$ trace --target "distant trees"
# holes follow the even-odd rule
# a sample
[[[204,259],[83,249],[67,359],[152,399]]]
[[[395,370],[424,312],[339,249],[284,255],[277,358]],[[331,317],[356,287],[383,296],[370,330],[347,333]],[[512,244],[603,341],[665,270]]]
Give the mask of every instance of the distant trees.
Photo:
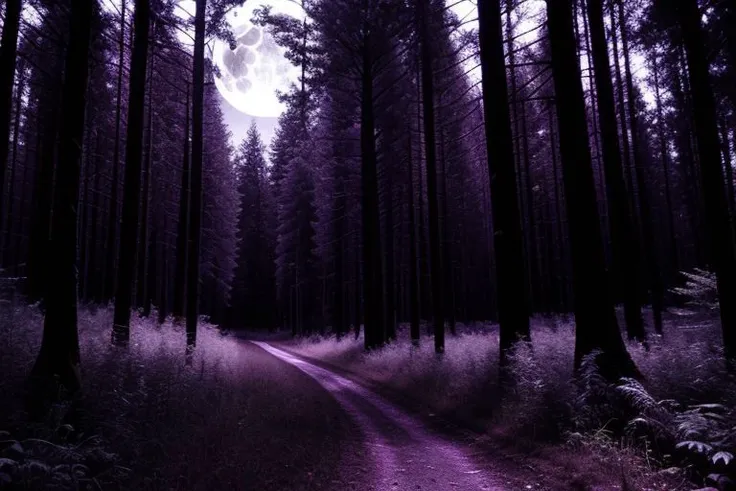
[[[238,248],[231,294],[229,321],[233,328],[242,328],[271,329],[276,323],[274,246],[275,246],[273,201],[264,152],[265,148],[255,123],[252,122],[246,137],[241,144],[236,157],[236,173],[240,203],[237,221]]]
[[[57,249],[67,255],[69,216],[56,210],[70,199],[60,184],[77,180],[75,229],[80,301],[115,304],[115,340],[124,344],[133,313],[185,320],[189,353],[195,344],[199,314],[232,327],[286,328],[296,335],[324,332],[363,334],[366,349],[375,349],[402,336],[401,324],[408,323],[410,340],[418,345],[424,332],[442,353],[446,328],[454,334],[456,324],[499,320],[502,354],[518,339],[529,339],[529,316],[576,312],[576,362],[597,349],[604,353],[599,362],[609,377],[636,373],[618,328],[615,303],[622,300],[626,332],[632,340],[656,342],[641,305],[651,298],[654,333],[665,335],[663,311],[678,300],[668,293],[682,269],[711,268],[719,280],[724,344],[730,355],[736,348],[731,297],[736,289],[736,253],[733,226],[736,98],[732,1],[711,6],[702,22],[699,2],[547,1],[546,15],[512,0],[479,2],[477,33],[466,31],[469,19],[458,19],[451,4],[440,0],[304,0],[302,20],[258,9],[255,22],[284,47],[301,78],[280,97],[286,105],[272,142],[261,142],[255,128],[232,139],[246,141],[234,151],[213,81],[218,74],[205,57],[205,41],[212,37],[229,39],[224,14],[241,0],[196,1],[194,52],[177,38],[188,21],[178,18],[175,1],[146,0],[93,3],[84,121],[79,138],[66,115],[69,46],[80,41],[68,29],[74,1],[44,2],[33,22],[24,22],[20,12],[26,1],[5,2],[0,50],[0,259],[3,271],[22,277],[28,297],[55,312],[54,280],[66,274],[51,263]],[[79,162],[78,179],[68,165],[70,155]]]

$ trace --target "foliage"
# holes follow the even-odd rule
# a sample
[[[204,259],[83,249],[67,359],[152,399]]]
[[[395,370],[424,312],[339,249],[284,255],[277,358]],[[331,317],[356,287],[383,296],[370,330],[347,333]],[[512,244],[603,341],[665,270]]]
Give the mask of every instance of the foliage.
[[[412,348],[407,340],[365,354],[360,340],[317,337],[304,338],[291,345],[296,352],[344,367],[368,379],[398,390],[431,411],[475,427],[482,426],[495,435],[507,436],[518,446],[535,449],[547,444],[563,444],[595,456],[603,466],[612,459],[623,462],[638,475],[654,475],[663,467],[679,466],[696,468],[700,474],[732,472],[736,421],[736,383],[723,362],[721,350],[713,347],[718,341],[718,328],[713,319],[695,329],[674,329],[648,351],[634,344],[629,345],[632,356],[644,375],[644,382],[626,378],[616,384],[606,381],[598,372],[594,352],[585,357],[577,377],[573,376],[572,359],[574,340],[571,325],[562,318],[549,322],[536,317],[532,322],[532,343],[517,343],[509,357],[512,385],[499,405],[496,371],[498,338],[495,325],[458,325],[459,335],[447,338],[447,350],[442,359],[435,357],[430,342],[423,342],[419,348]],[[405,325],[399,332],[399,339],[407,338]],[[672,472],[682,479],[682,471]]]
[[[692,271],[688,272],[681,272],[686,281],[684,286],[676,287],[672,289],[673,293],[681,296],[686,299],[687,304],[713,310],[718,309],[718,302],[716,278],[715,273],[701,268],[696,268]]]

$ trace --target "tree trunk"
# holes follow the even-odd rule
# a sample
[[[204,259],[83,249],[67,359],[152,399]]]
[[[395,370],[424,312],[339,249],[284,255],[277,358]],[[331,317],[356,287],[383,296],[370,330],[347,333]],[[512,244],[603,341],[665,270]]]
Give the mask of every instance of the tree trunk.
[[[729,140],[729,127],[726,119],[724,116],[720,125],[722,150],[723,156],[723,164],[725,169],[725,173],[727,197],[728,206],[732,216],[732,220],[736,212],[734,208],[736,204],[734,188],[734,179],[731,154],[731,150]]]
[[[439,221],[436,143],[433,72],[431,51],[429,44],[428,19],[428,0],[418,0],[417,4],[420,26],[422,102],[423,106],[428,200],[430,273],[432,296],[435,353],[444,353],[444,333],[443,278]]]
[[[598,102],[596,96],[595,85],[595,81],[588,23],[587,9],[584,1],[579,2],[581,6],[583,25],[583,36],[585,43],[585,47],[587,66],[587,75],[589,87],[590,103],[590,110],[592,114],[592,132],[594,148],[594,154],[593,158],[597,172],[598,180],[600,184],[600,188],[596,188],[596,197],[605,229],[608,230],[609,212],[606,201],[604,168],[601,156],[601,151],[600,134],[598,124]],[[577,26],[577,15],[575,13],[576,39],[579,38]],[[599,196],[603,197],[599,200]]]
[[[364,312],[365,346],[368,350],[379,347],[384,344],[385,336],[383,321],[383,278],[380,237],[380,218],[378,194],[377,164],[375,140],[375,125],[373,93],[373,61],[370,48],[370,37],[366,37],[363,51],[361,91],[361,126],[360,130],[361,160],[363,255],[363,293],[365,305]]]
[[[15,73],[19,27],[22,5],[22,0],[7,0],[2,35],[0,39],[0,219],[4,214],[3,209],[5,198],[5,173],[8,162],[10,139],[10,123],[12,103],[12,97]]]
[[[107,257],[105,263],[103,297],[106,301],[114,296],[117,283],[117,271],[118,231],[119,226],[118,213],[119,165],[122,96],[124,55],[125,51],[125,22],[126,0],[122,0],[119,45],[116,103],[115,136],[113,147],[111,192],[106,247]]]
[[[187,82],[185,113],[183,156],[179,201],[179,208],[177,228],[176,257],[173,306],[172,313],[176,319],[181,319],[185,314],[186,299],[187,255],[190,195],[190,98],[189,83]]]
[[[136,261],[139,214],[143,128],[147,59],[148,53],[150,8],[149,0],[136,0],[133,21],[135,35],[131,60],[129,101],[125,164],[124,187],[117,280],[112,337],[112,343],[125,347],[129,342],[132,293]]]
[[[46,311],[41,348],[31,374],[34,385],[31,390],[44,391],[52,386],[54,376],[58,376],[58,381],[72,394],[81,389],[79,345],[77,327],[77,210],[79,189],[81,144],[83,138],[88,70],[88,56],[90,44],[92,19],[95,7],[95,0],[75,0],[70,7],[70,32],[74,33],[70,38],[66,56],[61,115],[64,124],[60,126],[59,141],[59,161],[56,177],[51,235],[51,246],[54,253],[54,260],[49,262],[48,278],[54,287],[46,290]]]
[[[588,16],[591,38],[600,127],[602,136],[603,158],[610,216],[610,229],[613,258],[613,268],[616,272],[613,286],[623,294],[625,322],[629,339],[646,341],[646,335],[642,321],[638,279],[639,259],[639,250],[632,221],[632,215],[627,194],[616,122],[616,115],[603,16],[602,0],[588,0]]]
[[[188,246],[186,340],[188,353],[191,354],[196,345],[196,339],[199,310],[199,284],[201,236],[202,202],[203,133],[204,95],[204,60],[205,38],[205,17],[207,0],[196,0],[194,51],[193,70],[192,143],[191,170],[190,183],[191,187]]]
[[[645,172],[646,161],[643,147],[640,142],[641,133],[631,70],[628,36],[625,20],[623,1],[618,0],[618,10],[622,47],[624,58],[624,72],[628,97],[628,110],[630,119],[631,137],[635,175],[638,188],[644,246],[648,267],[653,317],[655,332],[660,335],[663,331],[662,320],[662,312],[664,308],[664,297],[665,289],[659,262],[657,255],[654,231],[655,224],[652,215],[650,190],[648,186],[649,177]]]
[[[500,334],[501,366],[506,367],[508,350],[519,340],[530,340],[528,302],[524,281],[526,277],[523,253],[523,240],[514,157],[506,73],[504,58],[501,17],[501,4],[499,0],[493,1],[486,0],[478,3],[480,53],[481,59],[483,104],[485,119],[486,145],[494,230],[493,237],[497,282],[498,311]]]
[[[736,358],[736,304],[733,300],[736,296],[736,257],[733,232],[729,217],[720,157],[716,107],[714,97],[709,78],[709,69],[705,48],[705,42],[697,0],[680,0],[676,6],[685,47],[693,107],[695,130],[701,175],[702,194],[704,197],[711,252],[711,263],[716,275],[719,299],[724,348],[728,359]]]
[[[597,358],[602,375],[611,380],[617,380],[620,375],[637,375],[638,371],[626,350],[617,322],[609,292],[592,167],[584,98],[574,32],[571,3],[567,0],[547,0],[548,23],[562,166],[570,236],[573,269],[574,305],[576,322],[575,365],[579,368],[583,358],[597,350],[601,352]]]
[[[19,164],[18,152],[19,150],[19,140],[21,116],[21,107],[24,82],[24,66],[21,64],[18,68],[19,74],[19,78],[16,91],[16,97],[14,113],[13,134],[13,148],[12,159],[10,163],[10,170],[8,196],[8,209],[5,227],[3,259],[5,265],[17,264],[17,259],[18,251],[13,249],[12,244],[12,235],[14,215],[14,199],[17,168]],[[0,167],[0,173],[3,173],[2,167]],[[2,198],[2,193],[0,193],[0,201]],[[23,219],[18,217],[19,222]]]
[[[420,317],[419,294],[419,273],[417,251],[414,194],[414,165],[412,151],[412,130],[410,125],[408,133],[409,137],[409,147],[408,166],[407,170],[408,176],[408,195],[409,237],[409,299],[410,337],[413,345],[418,346],[420,337]]]
[[[673,271],[679,271],[679,260],[675,228],[675,223],[670,182],[670,171],[666,129],[662,108],[661,94],[659,80],[659,72],[657,62],[657,54],[653,55],[653,68],[656,112],[657,118],[657,129],[659,144],[659,150],[663,173],[665,198],[667,208],[669,239],[670,259]]]
[[[386,269],[385,274],[385,339],[390,342],[396,340],[396,300],[395,293],[396,289],[395,282],[394,232],[393,201],[394,194],[393,185],[389,176],[386,191],[387,196],[386,215],[384,223],[385,229],[385,265]]]
[[[146,318],[150,312],[150,296],[154,290],[149,290],[149,284],[146,278],[149,269],[147,264],[151,259],[149,252],[150,193],[153,144],[153,79],[155,59],[154,47],[152,44],[149,55],[148,94],[148,107],[147,136],[143,174],[142,193],[140,213],[140,237],[138,245],[138,276],[136,292],[137,297],[136,306],[145,308],[143,314]],[[153,34],[155,38],[156,31],[154,22]]]
[[[98,132],[96,140],[94,176],[93,187],[93,196],[90,213],[91,230],[90,234],[91,238],[91,245],[89,257],[90,270],[88,282],[90,285],[91,295],[91,299],[97,303],[101,303],[101,287],[99,275],[98,260],[98,250],[101,245],[97,242],[99,223],[99,211],[101,207],[101,202],[100,198],[101,194],[100,180],[101,174],[100,170],[102,159],[100,156],[101,144],[100,142],[101,138]]]

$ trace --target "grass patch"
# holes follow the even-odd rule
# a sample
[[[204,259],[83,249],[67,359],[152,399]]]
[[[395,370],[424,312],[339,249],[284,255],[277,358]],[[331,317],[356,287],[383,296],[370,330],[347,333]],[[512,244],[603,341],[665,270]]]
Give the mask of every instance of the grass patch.
[[[128,351],[112,347],[109,342],[112,308],[81,307],[79,320],[84,390],[80,403],[84,416],[78,428],[64,424],[68,403],[57,404],[45,422],[29,425],[22,407],[23,387],[40,345],[43,318],[37,307],[9,300],[0,307],[0,415],[0,489],[163,489],[180,490],[243,489],[276,490],[328,489],[346,453],[345,443],[356,439],[336,402],[316,388],[316,383],[258,349],[226,336],[205,321],[200,324],[198,344],[191,366],[185,366],[185,333],[169,319],[162,325],[134,314],[131,327],[131,343]]]
[[[503,440],[525,454],[543,454],[570,475],[598,475],[598,482],[627,475],[632,489],[674,489],[675,485],[687,486],[685,476],[713,484],[732,475],[736,443],[736,382],[724,364],[717,318],[712,311],[699,312],[679,310],[666,316],[664,337],[650,340],[651,350],[630,342],[627,348],[646,378],[642,386],[630,380],[618,385],[608,384],[590,368],[580,380],[573,377],[574,330],[571,318],[533,318],[531,345],[519,344],[511,360],[516,385],[511,393],[500,399],[498,389],[498,329],[493,325],[458,326],[458,335],[446,338],[446,353],[438,358],[428,337],[417,348],[410,345],[407,325],[399,327],[399,341],[374,352],[364,353],[362,339],[317,337],[290,341],[289,346],[294,352],[342,367],[366,379],[401,392],[429,411],[482,428],[496,440]]]

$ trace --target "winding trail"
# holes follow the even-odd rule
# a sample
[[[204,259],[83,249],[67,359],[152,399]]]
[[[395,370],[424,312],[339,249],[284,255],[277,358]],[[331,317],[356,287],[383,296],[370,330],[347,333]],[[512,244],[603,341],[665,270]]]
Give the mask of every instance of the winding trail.
[[[332,395],[357,424],[363,435],[373,463],[372,482],[358,489],[381,491],[439,491],[466,490],[501,491],[509,488],[499,485],[501,479],[474,462],[463,447],[433,434],[416,419],[403,410],[362,386],[337,374],[313,364],[264,342],[250,341],[275,357],[297,368],[314,379]]]

